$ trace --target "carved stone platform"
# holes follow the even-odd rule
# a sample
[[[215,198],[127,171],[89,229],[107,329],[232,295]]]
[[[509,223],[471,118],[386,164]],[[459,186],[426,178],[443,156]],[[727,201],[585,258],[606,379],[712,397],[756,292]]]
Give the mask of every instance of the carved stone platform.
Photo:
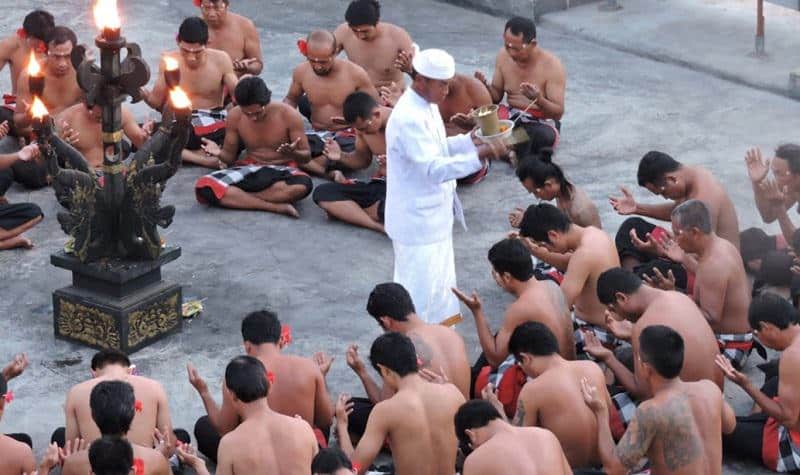
[[[181,253],[180,247],[168,247],[163,250],[159,258],[153,261],[135,261],[111,259],[84,264],[76,257],[63,251],[51,255],[51,264],[73,272],[73,285],[56,290],[53,294],[54,330],[56,338],[77,342],[94,348],[115,349],[130,354],[178,330],[181,325],[182,290],[180,285],[164,281],[161,277],[161,266],[178,258]]]

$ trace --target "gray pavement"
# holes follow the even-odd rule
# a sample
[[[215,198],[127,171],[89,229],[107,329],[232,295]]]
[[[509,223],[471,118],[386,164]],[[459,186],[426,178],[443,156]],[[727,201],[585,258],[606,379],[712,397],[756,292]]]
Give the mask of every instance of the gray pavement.
[[[269,306],[294,328],[295,340],[288,351],[308,356],[321,349],[337,356],[327,380],[332,393],[362,391],[344,361],[344,350],[350,342],[367,349],[380,330],[364,310],[368,293],[375,284],[392,278],[391,243],[381,235],[328,221],[309,198],[297,206],[303,217],[298,221],[268,214],[209,209],[194,202],[193,183],[204,171],[185,167],[169,183],[163,201],[177,206],[174,224],[163,233],[169,244],[183,246],[183,257],[162,269],[166,278],[184,284],[184,295],[205,298],[206,312],[186,325],[181,333],[133,355],[140,372],[160,380],[168,391],[174,425],[191,429],[204,408],[185,377],[185,362],[192,361],[212,385],[220,383],[226,361],[242,351],[238,324],[247,311]],[[743,165],[744,149],[757,145],[769,151],[782,141],[795,140],[800,121],[800,103],[679,67],[627,54],[543,26],[540,31],[540,44],[560,55],[568,70],[567,107],[557,159],[577,185],[583,186],[600,207],[605,227],[614,232],[622,220],[607,204],[606,198],[620,183],[635,188],[635,166],[647,150],[660,149],[689,164],[700,164],[711,168],[729,187],[743,227],[759,224]],[[15,186],[8,196],[12,201],[34,201],[44,209],[46,220],[28,234],[38,245],[33,251],[0,252],[2,359],[26,350],[32,359],[30,370],[11,385],[18,398],[7,409],[0,427],[5,432],[30,431],[40,454],[55,426],[63,424],[62,401],[69,387],[89,376],[88,365],[93,351],[53,339],[51,291],[70,283],[68,273],[49,265],[49,255],[63,246],[66,239],[54,218],[59,208],[50,190],[30,192]],[[507,164],[497,163],[484,183],[460,190],[470,231],[455,230],[456,263],[461,287],[479,291],[492,324],[497,326],[510,299],[491,280],[485,252],[508,231],[506,211],[532,202]],[[404,25],[422,47],[445,47],[457,58],[459,71],[470,73],[478,68],[490,74],[505,20],[427,0],[385,2],[385,20]],[[311,28],[336,26],[342,16],[346,1],[235,0],[231,8],[254,18],[260,31],[266,59],[264,77],[278,99],[287,91],[291,68],[302,59],[293,44]],[[123,2],[125,36],[140,43],[153,66],[161,50],[172,45],[180,19],[194,11],[189,0],[179,2]],[[82,41],[90,41],[94,33],[85,1],[54,0],[48,6],[60,21],[75,26]],[[26,12],[39,3],[21,2],[7,7],[0,28],[4,35],[14,31]],[[474,326],[469,316],[458,329],[465,338],[472,359],[480,353]],[[740,414],[748,410],[749,400],[729,384],[725,393]],[[725,474],[765,473],[750,465],[727,462]],[[0,91],[8,88],[7,73],[0,73]],[[639,199],[647,196],[637,188]]]

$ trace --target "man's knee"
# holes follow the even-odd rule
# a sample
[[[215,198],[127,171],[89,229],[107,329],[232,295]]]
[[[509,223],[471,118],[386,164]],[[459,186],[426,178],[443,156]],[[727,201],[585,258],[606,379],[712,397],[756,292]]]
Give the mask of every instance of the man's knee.
[[[285,181],[287,193],[291,197],[292,201],[298,201],[303,199],[313,192],[313,182],[309,176],[303,175],[297,175],[291,177]]]
[[[44,163],[40,164],[35,162],[25,161],[16,161],[12,167],[15,180],[27,188],[34,189],[39,189],[48,186],[47,173]]]

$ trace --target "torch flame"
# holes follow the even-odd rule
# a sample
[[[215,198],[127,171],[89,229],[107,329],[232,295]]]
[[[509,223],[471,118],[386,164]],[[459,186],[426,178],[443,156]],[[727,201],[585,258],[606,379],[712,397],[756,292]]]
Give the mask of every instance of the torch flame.
[[[34,51],[32,49],[30,56],[29,62],[27,67],[27,71],[29,76],[34,77],[39,76],[41,72],[41,67],[36,59]]]
[[[191,101],[183,90],[179,87],[175,87],[169,92],[171,104],[177,109],[187,109],[191,108]]]
[[[164,59],[165,67],[167,71],[173,71],[178,69],[179,68],[179,64],[177,60],[173,57],[169,56],[164,56],[163,59]]]
[[[44,103],[40,100],[38,96],[35,96],[30,110],[33,118],[40,119],[48,115],[48,111]]]
[[[95,22],[97,26],[100,30],[107,28],[114,29],[118,29],[121,27],[121,23],[117,8],[116,0],[98,0],[93,10]]]

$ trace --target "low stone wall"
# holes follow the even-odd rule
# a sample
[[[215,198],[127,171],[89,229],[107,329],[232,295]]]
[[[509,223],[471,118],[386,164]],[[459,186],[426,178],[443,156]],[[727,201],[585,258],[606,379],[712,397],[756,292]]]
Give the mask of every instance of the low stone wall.
[[[599,0],[437,0],[443,2],[475,9],[496,15],[503,16],[515,16],[532,17],[537,18],[542,15],[554,11],[564,10],[568,8],[589,3],[601,1]]]

